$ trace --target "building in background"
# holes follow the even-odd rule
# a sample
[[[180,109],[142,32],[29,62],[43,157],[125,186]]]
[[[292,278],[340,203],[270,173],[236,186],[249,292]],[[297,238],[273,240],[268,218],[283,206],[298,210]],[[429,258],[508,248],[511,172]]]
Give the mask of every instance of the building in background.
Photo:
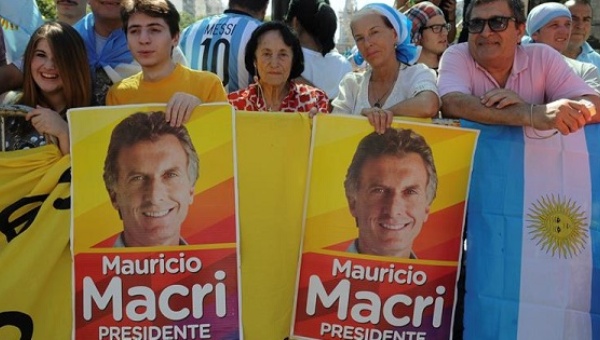
[[[222,13],[224,10],[224,6],[221,0],[169,0],[172,2],[179,12],[186,12],[190,14],[195,18],[201,18],[203,17]]]
[[[345,0],[345,4],[343,10],[337,12],[338,18],[338,26],[339,38],[336,45],[338,52],[346,56],[355,44],[350,27],[350,22],[353,15],[357,10],[357,4],[356,0]]]

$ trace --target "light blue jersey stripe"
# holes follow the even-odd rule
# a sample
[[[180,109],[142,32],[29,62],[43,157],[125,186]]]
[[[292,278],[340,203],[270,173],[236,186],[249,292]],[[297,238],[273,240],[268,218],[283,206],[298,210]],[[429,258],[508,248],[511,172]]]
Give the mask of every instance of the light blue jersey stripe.
[[[476,152],[467,213],[467,261],[464,330],[464,339],[474,340],[497,339],[515,339],[517,334],[520,286],[522,230],[524,154],[523,133],[521,128],[502,126],[488,126],[465,121],[460,121],[464,126],[481,130]]]
[[[253,31],[262,23],[258,20],[246,15],[231,13],[226,13],[201,20],[190,26],[183,31],[180,46],[189,62],[192,69],[211,71],[221,78],[227,91],[231,92],[248,86],[250,77],[244,65],[245,47]]]
[[[590,231],[590,240],[592,247],[592,263],[593,267],[592,274],[592,286],[591,309],[592,339],[600,339],[600,124],[585,126],[586,140],[588,147],[591,177],[592,181],[592,207]]]

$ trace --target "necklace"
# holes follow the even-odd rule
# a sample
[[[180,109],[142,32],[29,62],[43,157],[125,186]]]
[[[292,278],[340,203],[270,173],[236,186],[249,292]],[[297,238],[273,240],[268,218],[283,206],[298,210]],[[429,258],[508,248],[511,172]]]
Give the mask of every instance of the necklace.
[[[393,83],[389,88],[382,96],[378,98],[374,104],[374,107],[378,108],[382,108],[382,102],[381,104],[382,99],[388,95],[391,91],[394,86],[393,87]]]
[[[373,106],[377,108],[381,108],[384,103],[384,102],[381,101],[388,96],[391,92],[395,85],[395,83],[399,74],[400,68],[399,66],[396,72],[396,77],[395,75],[394,80],[392,83],[388,88],[375,102]],[[372,83],[373,82],[372,77],[368,80]]]
[[[258,88],[257,91],[259,96],[262,100],[264,104],[261,109],[259,102],[259,98],[257,98],[257,106],[259,107],[259,111],[261,111],[265,110],[270,112],[273,111],[273,107],[277,104],[271,105],[273,106],[268,106],[268,104],[264,94],[264,89],[263,91],[262,87],[259,82],[256,82]],[[283,99],[282,97],[281,100],[282,102],[283,100],[289,91],[285,91],[285,85],[284,87],[284,91],[281,93],[284,93]]]

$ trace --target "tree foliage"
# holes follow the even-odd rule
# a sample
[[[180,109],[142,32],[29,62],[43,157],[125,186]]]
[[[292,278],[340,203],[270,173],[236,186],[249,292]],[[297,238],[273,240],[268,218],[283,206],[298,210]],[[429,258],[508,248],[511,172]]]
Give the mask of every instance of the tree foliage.
[[[57,18],[56,7],[54,1],[55,0],[36,0],[36,2],[40,11],[45,20],[54,20]]]
[[[181,12],[180,13],[180,29],[182,30],[197,21],[197,19],[191,14],[187,12],[183,11]]]

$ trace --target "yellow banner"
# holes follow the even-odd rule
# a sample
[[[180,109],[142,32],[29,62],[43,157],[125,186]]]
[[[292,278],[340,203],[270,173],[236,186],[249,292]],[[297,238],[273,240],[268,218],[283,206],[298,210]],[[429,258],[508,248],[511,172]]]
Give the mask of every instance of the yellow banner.
[[[0,245],[0,267],[2,271],[0,282],[0,339],[69,339],[71,332],[71,258],[69,249],[70,215],[70,156],[61,157],[60,151],[52,144],[37,149],[0,153]]]
[[[290,114],[237,112],[235,120],[239,202],[243,333],[246,340],[281,340],[289,335],[301,234],[311,130],[311,122],[305,114]],[[0,242],[0,268],[4,269],[0,283],[0,339],[70,339],[72,327],[71,259],[69,245],[70,210],[69,206],[70,157],[62,157],[54,145],[40,148],[0,154],[0,228],[3,233]],[[88,126],[89,130],[74,135],[73,145],[80,145],[90,154],[106,152],[97,148],[103,144],[93,136],[79,141],[77,136],[88,135],[90,131],[108,129],[113,119],[100,117]],[[81,208],[97,207],[105,198],[90,196]],[[72,180],[85,185],[87,176],[101,176],[100,169],[90,169],[99,173],[88,173]],[[81,247],[76,252],[90,247],[95,241],[81,234]],[[116,223],[107,223],[104,232],[107,237],[114,234]],[[440,157],[451,157],[451,152],[440,151]],[[23,199],[32,197],[32,204]],[[95,216],[102,220],[108,216]]]

